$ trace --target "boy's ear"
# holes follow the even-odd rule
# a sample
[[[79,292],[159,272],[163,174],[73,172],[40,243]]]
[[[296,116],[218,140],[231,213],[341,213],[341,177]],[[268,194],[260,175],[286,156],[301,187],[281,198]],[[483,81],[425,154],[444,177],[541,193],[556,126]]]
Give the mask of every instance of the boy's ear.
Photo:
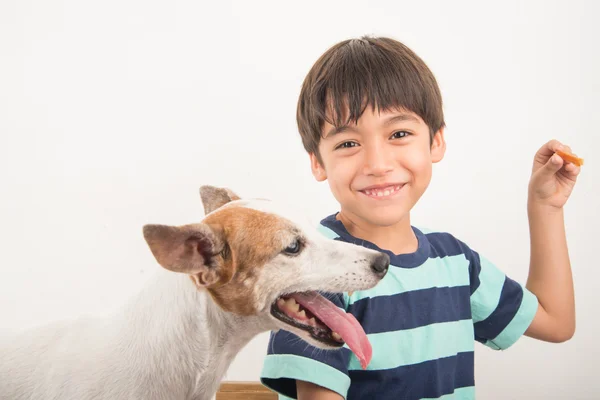
[[[444,135],[444,128],[442,127],[435,133],[432,141],[431,150],[431,154],[432,162],[435,163],[440,162],[443,158],[445,154],[446,146]]]
[[[152,253],[157,261],[163,268],[175,272],[189,274],[198,287],[208,287],[228,282],[232,275],[228,273],[221,252],[225,245],[225,240],[222,229],[218,226],[203,224],[194,224],[177,227],[173,226],[149,224],[143,227],[144,237]]]
[[[327,175],[325,170],[318,159],[318,157],[313,153],[309,153],[310,160],[312,173],[315,178],[318,182],[321,182],[327,179]]]
[[[200,194],[204,209],[206,215],[213,211],[219,208],[229,202],[240,199],[240,197],[230,190],[226,188],[220,188],[208,185],[200,186]]]

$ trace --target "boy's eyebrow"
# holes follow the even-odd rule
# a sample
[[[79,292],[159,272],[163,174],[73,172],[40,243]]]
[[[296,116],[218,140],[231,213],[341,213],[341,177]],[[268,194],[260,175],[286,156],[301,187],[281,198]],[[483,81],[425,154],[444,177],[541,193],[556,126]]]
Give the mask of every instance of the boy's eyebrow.
[[[383,126],[388,126],[398,122],[409,121],[418,123],[419,121],[414,115],[406,113],[400,113],[387,118],[383,123]],[[347,125],[336,127],[331,128],[325,137],[325,138],[329,138],[335,135],[340,133],[349,131],[353,132],[357,132],[359,130]]]
[[[418,123],[419,121],[414,115],[406,113],[401,113],[390,117],[385,120],[384,125],[387,126],[397,122],[408,121],[414,122]]]
[[[337,134],[350,131],[353,132],[358,132],[358,130],[357,129],[347,125],[343,125],[345,126],[334,127],[331,129],[329,131],[325,136],[325,138],[329,138],[332,137]]]

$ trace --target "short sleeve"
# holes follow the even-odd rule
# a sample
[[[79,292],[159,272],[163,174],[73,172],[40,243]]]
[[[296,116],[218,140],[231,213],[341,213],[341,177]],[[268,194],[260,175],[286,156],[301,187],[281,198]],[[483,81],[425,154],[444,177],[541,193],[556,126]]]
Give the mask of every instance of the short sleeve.
[[[470,281],[470,299],[475,338],[478,341],[495,350],[504,350],[513,345],[524,333],[532,322],[538,307],[538,301],[535,295],[522,285],[509,277],[498,268],[490,261],[475,251],[468,249]]]
[[[338,350],[327,350],[319,349],[302,340],[296,335],[284,330],[271,333],[266,356],[264,360],[261,376],[261,383],[280,395],[280,399],[297,399],[296,380],[300,380],[310,382],[338,393],[345,399],[350,385],[350,379],[348,373],[348,367],[351,351],[345,347]],[[343,294],[326,294],[327,298],[339,307],[344,308]]]

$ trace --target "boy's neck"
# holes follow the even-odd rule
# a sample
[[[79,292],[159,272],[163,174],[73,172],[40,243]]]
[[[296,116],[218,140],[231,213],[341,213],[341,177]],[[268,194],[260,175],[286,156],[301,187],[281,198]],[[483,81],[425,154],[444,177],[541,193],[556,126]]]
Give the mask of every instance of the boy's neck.
[[[380,226],[372,224],[358,217],[340,210],[336,218],[341,221],[345,228],[353,237],[371,242],[376,245],[381,249],[390,251],[395,255],[414,253],[418,248],[418,240],[410,224],[410,216],[408,215],[394,225],[386,226]]]

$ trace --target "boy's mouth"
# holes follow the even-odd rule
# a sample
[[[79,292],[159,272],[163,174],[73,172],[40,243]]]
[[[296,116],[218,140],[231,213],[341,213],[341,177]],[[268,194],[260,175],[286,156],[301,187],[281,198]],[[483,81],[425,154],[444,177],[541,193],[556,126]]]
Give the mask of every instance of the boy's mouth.
[[[405,184],[391,184],[393,185],[381,186],[375,186],[360,190],[360,192],[372,198],[380,199],[384,199],[392,196],[400,191]]]

